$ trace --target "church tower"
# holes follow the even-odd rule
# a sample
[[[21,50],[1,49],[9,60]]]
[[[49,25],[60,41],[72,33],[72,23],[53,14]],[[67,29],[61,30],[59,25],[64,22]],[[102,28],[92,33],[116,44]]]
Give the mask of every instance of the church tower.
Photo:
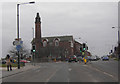
[[[36,40],[41,41],[41,19],[39,15],[39,13],[37,13],[37,15],[35,19],[35,36]]]
[[[37,13],[37,15],[35,19],[35,41],[36,51],[36,55],[34,55],[38,58],[40,58],[40,54],[41,42],[41,19],[39,15],[39,13]]]

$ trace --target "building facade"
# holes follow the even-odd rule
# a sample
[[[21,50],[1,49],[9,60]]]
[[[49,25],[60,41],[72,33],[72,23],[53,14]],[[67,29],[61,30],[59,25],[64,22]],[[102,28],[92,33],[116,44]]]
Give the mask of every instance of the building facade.
[[[41,19],[39,15],[39,13],[37,13],[37,15],[35,19],[35,37],[32,42],[32,45],[35,45],[36,49],[35,54],[35,61],[47,61],[49,59],[56,59],[65,60],[69,58],[71,56],[76,55],[80,55],[80,46],[81,46],[83,45],[78,42],[74,40],[72,35],[70,36],[61,36],[45,37],[41,37]]]

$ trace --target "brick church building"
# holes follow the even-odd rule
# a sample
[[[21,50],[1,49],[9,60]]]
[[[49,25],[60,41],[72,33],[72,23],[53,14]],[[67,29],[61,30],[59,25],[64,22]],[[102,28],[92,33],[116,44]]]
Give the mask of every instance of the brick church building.
[[[80,55],[80,47],[82,44],[78,42],[73,39],[73,36],[60,36],[46,37],[42,37],[41,34],[41,19],[39,15],[39,13],[37,13],[37,15],[35,19],[35,37],[32,42],[32,45],[35,45],[36,49],[35,54],[35,60],[38,61],[45,61],[49,59],[59,59],[64,60],[70,57],[71,56],[76,55]]]

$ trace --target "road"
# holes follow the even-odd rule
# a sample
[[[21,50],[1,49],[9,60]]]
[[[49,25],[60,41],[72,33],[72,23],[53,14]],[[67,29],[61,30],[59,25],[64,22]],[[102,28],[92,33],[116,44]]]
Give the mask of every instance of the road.
[[[2,79],[3,82],[47,82],[45,83],[54,82],[117,82],[118,80],[118,75],[117,77],[118,71],[117,61],[112,60],[108,61],[103,61],[99,60],[101,61],[92,61],[92,62],[85,65],[84,63],[69,63],[65,62],[49,63],[41,63],[37,64],[38,68],[29,70],[24,72],[20,73],[19,74],[8,77]]]

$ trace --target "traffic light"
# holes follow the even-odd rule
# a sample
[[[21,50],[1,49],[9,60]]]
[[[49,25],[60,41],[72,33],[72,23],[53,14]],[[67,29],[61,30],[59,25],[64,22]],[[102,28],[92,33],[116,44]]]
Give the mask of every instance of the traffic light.
[[[86,45],[87,44],[83,43],[83,48],[84,52],[86,49]]]
[[[87,49],[88,51],[88,47],[87,45]]]
[[[32,46],[32,51],[35,52],[35,45]]]
[[[111,52],[112,53],[113,53],[112,49]]]
[[[80,52],[82,52],[82,47],[80,47]]]
[[[114,47],[114,51],[118,50],[117,49],[117,47]]]
[[[31,53],[32,55],[33,51],[31,48]]]

